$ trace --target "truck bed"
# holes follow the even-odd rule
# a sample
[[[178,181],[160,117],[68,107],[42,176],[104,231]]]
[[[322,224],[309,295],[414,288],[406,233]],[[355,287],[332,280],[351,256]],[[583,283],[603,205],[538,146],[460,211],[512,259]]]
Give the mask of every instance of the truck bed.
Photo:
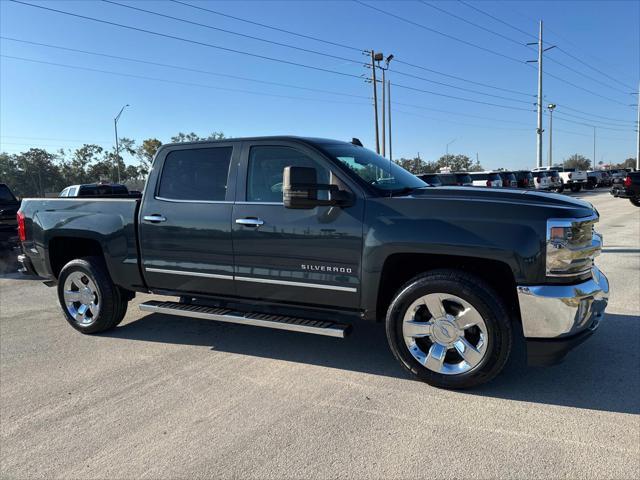
[[[36,272],[44,278],[53,278],[67,257],[64,253],[73,253],[74,243],[78,239],[91,240],[101,247],[110,274],[114,283],[126,288],[136,289],[145,286],[139,267],[139,251],[137,237],[137,228],[140,199],[132,198],[100,198],[96,199],[78,198],[58,198],[54,199],[24,199],[20,211],[25,215],[25,228],[28,240],[23,244],[25,253],[29,258]]]

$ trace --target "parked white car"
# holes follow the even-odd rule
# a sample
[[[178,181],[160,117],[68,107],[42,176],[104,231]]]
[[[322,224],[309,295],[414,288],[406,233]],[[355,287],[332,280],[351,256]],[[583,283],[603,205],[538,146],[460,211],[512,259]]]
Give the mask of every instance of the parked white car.
[[[532,171],[551,171],[555,170],[559,173],[562,183],[565,188],[570,188],[574,192],[580,191],[587,183],[587,175],[586,171],[582,171],[574,168],[552,167],[545,166],[547,167],[537,167]]]
[[[534,179],[534,185],[537,190],[551,190],[554,186],[550,172],[545,171],[535,170],[531,172]]]
[[[503,185],[502,179],[499,172],[484,171],[486,172],[469,172],[468,174],[471,178],[474,186],[488,187],[495,188],[501,188]]]

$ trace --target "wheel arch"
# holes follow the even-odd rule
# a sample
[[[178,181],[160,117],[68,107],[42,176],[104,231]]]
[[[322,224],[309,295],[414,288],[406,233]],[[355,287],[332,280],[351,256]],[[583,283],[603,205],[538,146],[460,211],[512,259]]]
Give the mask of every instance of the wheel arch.
[[[395,253],[386,258],[380,276],[377,294],[375,321],[384,321],[387,310],[393,298],[401,287],[412,278],[422,273],[438,269],[449,269],[458,270],[478,276],[492,287],[504,302],[514,320],[520,321],[520,311],[514,274],[511,267],[507,263],[498,260],[454,255],[403,253]]]

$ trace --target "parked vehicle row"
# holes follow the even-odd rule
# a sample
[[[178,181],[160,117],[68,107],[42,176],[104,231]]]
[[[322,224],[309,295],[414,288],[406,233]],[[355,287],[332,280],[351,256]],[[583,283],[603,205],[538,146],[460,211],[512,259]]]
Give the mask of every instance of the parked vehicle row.
[[[504,170],[475,172],[433,173],[417,175],[424,181],[434,186],[477,186],[495,188],[511,188],[532,189],[562,193],[566,187],[573,192],[578,192],[584,188],[590,190],[596,188],[617,185],[616,192],[621,189],[627,170],[622,169],[614,170],[598,170],[582,171],[577,169],[558,167],[537,167],[530,171],[526,170],[508,171]]]
[[[24,199],[18,217],[22,255],[18,258],[24,272],[43,276],[47,285],[56,286],[64,318],[81,333],[93,334],[114,328],[121,322],[136,291],[176,297],[143,302],[139,308],[146,311],[344,338],[356,319],[384,322],[391,353],[408,372],[431,385],[448,388],[472,387],[492,379],[502,370],[519,336],[524,335],[530,364],[555,364],[596,330],[607,305],[610,284],[594,263],[603,241],[594,229],[599,213],[586,201],[517,190],[462,187],[435,188],[356,142],[294,137],[262,137],[163,145],[156,154],[142,198],[86,198]],[[504,181],[498,172],[469,174],[471,180],[499,186]]]

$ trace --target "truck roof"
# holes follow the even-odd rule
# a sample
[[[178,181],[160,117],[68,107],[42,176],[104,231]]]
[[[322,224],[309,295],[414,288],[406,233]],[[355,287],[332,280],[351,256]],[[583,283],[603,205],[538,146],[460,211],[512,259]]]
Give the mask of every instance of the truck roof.
[[[171,146],[194,145],[198,145],[216,143],[229,143],[247,141],[295,141],[315,145],[340,144],[346,144],[353,145],[353,143],[347,141],[323,138],[315,137],[307,137],[288,135],[280,135],[278,136],[267,136],[245,137],[236,137],[227,139],[213,140],[202,140],[191,142],[180,142],[163,144],[160,148],[170,147]]]

